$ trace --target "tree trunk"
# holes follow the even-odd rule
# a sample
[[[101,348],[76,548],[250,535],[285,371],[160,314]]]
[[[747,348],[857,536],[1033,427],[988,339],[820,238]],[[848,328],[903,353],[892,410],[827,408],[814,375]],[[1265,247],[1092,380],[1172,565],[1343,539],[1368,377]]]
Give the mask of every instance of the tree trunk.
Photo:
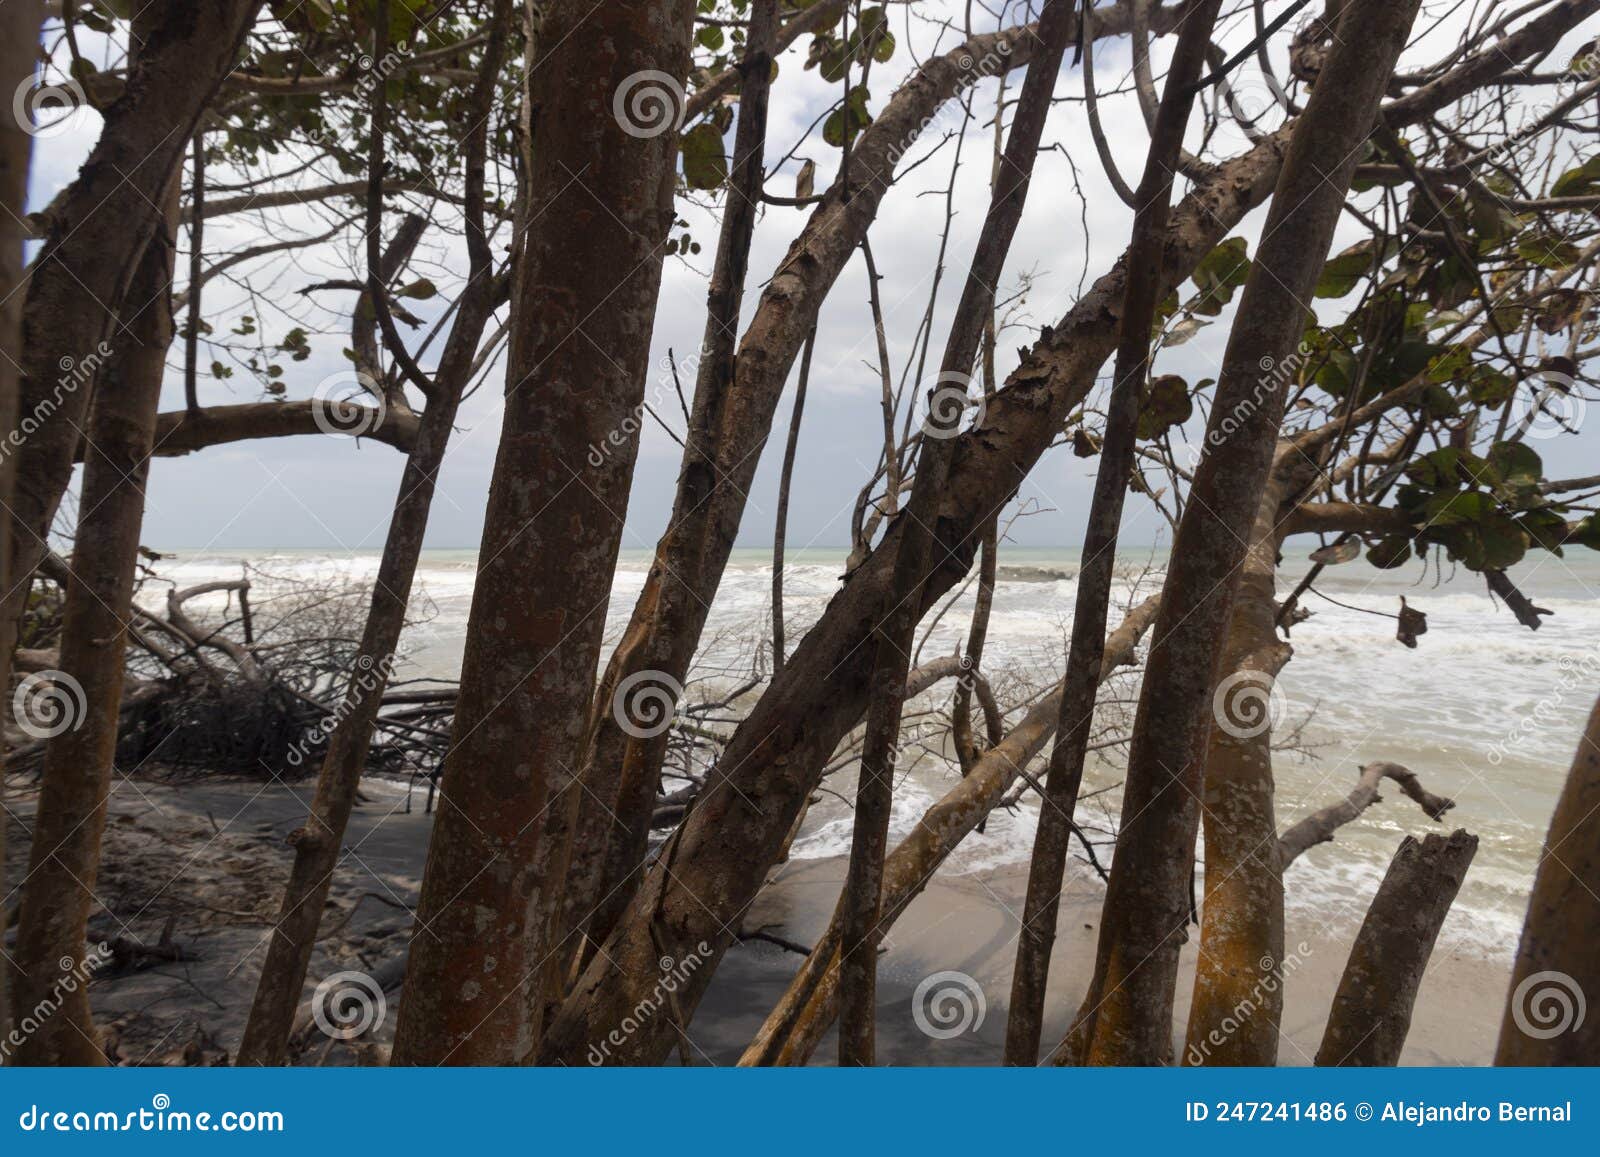
[[[708,524],[701,519],[738,465],[722,441],[737,370],[736,346],[750,250],[763,185],[768,103],[777,20],[777,0],[758,0],[751,7],[732,163],[709,292],[693,400],[671,524],[658,546],[647,584],[653,611],[662,623],[703,620],[710,598],[700,576],[720,573],[725,549],[707,538]],[[605,851],[593,913],[586,913],[592,938],[603,937],[633,894],[648,844],[649,827],[671,728],[630,724],[631,698],[647,687],[663,688],[676,701],[698,640],[698,632],[651,629],[636,633],[631,624],[609,662],[591,726],[600,729],[594,751],[604,764],[588,763],[586,783],[616,775],[616,792],[599,787],[613,803],[602,833],[586,832],[586,839],[603,833]],[[552,815],[551,838],[570,843],[587,795],[581,791]],[[622,682],[610,679],[626,667]],[[588,870],[580,867],[577,879],[582,882]]]
[[[779,481],[774,532],[772,594],[772,662],[774,674],[782,671],[786,653],[783,602],[785,553],[787,534],[789,497],[816,336],[814,327],[804,346]]]
[[[24,223],[32,134],[17,120],[15,101],[11,106],[0,105],[0,429],[8,434],[17,428],[21,342],[21,281],[26,230]],[[28,82],[38,57],[43,8],[41,0],[17,0],[0,7],[0,92],[19,93]],[[11,565],[11,527],[8,519],[0,518],[0,606],[11,602],[13,584],[20,582]],[[0,693],[9,692],[12,653],[15,643],[16,619],[10,615],[0,615]],[[0,447],[0,503],[11,509],[16,458],[9,440]],[[11,893],[5,882],[7,812],[4,803],[4,767],[0,765],[0,912]],[[10,1031],[10,968],[0,963],[0,1038]]]
[[[1185,1056],[1190,1064],[1268,1066],[1276,1064],[1283,1004],[1281,970],[1284,947],[1284,899],[1275,814],[1271,742],[1275,724],[1271,708],[1276,676],[1292,652],[1276,633],[1275,573],[1280,542],[1278,520],[1282,491],[1270,482],[1258,507],[1222,652],[1221,676],[1213,693],[1213,717],[1206,742],[1203,789],[1205,854],[1201,936]]]
[[[534,131],[531,196],[538,209],[524,240],[515,294],[503,430],[488,501],[450,752],[444,761],[439,810],[430,846],[394,1050],[396,1064],[508,1064],[526,1058],[539,1044],[542,974],[552,966],[551,913],[563,891],[566,849],[545,836],[546,811],[567,807],[585,737],[586,722],[638,442],[637,434],[665,241],[673,219],[677,114],[693,28],[693,0],[590,4],[564,0],[547,8],[540,36],[550,46],[532,82]]]
[[[92,1019],[86,985],[61,986],[61,976],[84,958],[113,768],[125,672],[125,652],[149,466],[167,352],[173,336],[171,290],[180,175],[169,170],[168,187],[159,193],[168,213],[159,234],[151,239],[128,294],[129,315],[89,414],[86,461],[60,642],[60,670],[54,681],[61,713],[52,717],[32,838],[28,877],[23,888],[18,921],[16,1007],[30,1008],[59,996],[62,1006],[19,1045],[15,1061],[25,1065],[102,1065],[106,1063]]]
[[[1569,777],[1555,810],[1532,891],[1495,1059],[1497,1065],[1600,1065],[1600,964],[1593,940],[1600,925],[1600,706],[1598,702],[1588,719]]]
[[[1044,1013],[1049,964],[1072,823],[1091,732],[1124,498],[1135,457],[1138,417],[1150,363],[1150,335],[1163,293],[1162,260],[1170,214],[1174,175],[1221,0],[1205,0],[1192,11],[1184,24],[1152,130],[1152,141],[1136,196],[1136,211],[1126,263],[1129,270],[1123,304],[1123,317],[1098,471],[1085,534],[1059,719],[1031,859],[1008,1012],[1005,1060],[1010,1065],[1036,1065]]]
[[[1203,754],[1217,664],[1248,535],[1271,465],[1287,393],[1269,371],[1295,350],[1307,322],[1307,306],[1323,265],[1361,151],[1418,7],[1418,0],[1351,0],[1304,115],[1299,118],[1228,344],[1202,458],[1175,540],[1135,724],[1116,854],[1106,895],[1095,972],[1062,1058],[1101,1064],[1161,1064],[1171,1059],[1173,1002],[1179,951],[1186,935]],[[1224,434],[1224,417],[1235,429]]]
[[[509,18],[509,0],[499,0],[470,108],[467,141],[467,206],[470,277],[433,380],[433,395],[420,422],[415,446],[408,456],[387,533],[360,645],[320,770],[308,821],[288,837],[295,856],[237,1057],[240,1064],[275,1065],[284,1063],[299,1001],[384,694],[397,654],[438,475],[463,391],[468,384],[482,333],[494,305],[493,260],[482,222],[487,126]],[[379,276],[387,285],[403,264],[402,253]],[[382,381],[382,366],[374,354],[372,364]],[[420,230],[404,248],[408,254],[420,235]]]
[[[34,427],[17,450],[17,480],[11,508],[15,574],[31,575],[45,553],[48,534],[68,483],[96,376],[123,332],[118,324],[132,279],[152,239],[164,231],[161,211],[170,175],[179,168],[201,115],[230,69],[261,0],[172,0],[139,8],[132,34],[140,49],[121,97],[104,112],[104,129],[75,181],[57,201],[46,240],[30,268],[23,318],[20,412]],[[14,587],[2,612],[13,623],[21,613],[23,594]]]
[[[1435,941],[1478,847],[1477,837],[1459,829],[1447,837],[1431,834],[1421,840],[1408,836],[1403,840],[1370,906],[1343,973],[1315,1061],[1318,1066],[1397,1066],[1408,1032],[1416,996]]]

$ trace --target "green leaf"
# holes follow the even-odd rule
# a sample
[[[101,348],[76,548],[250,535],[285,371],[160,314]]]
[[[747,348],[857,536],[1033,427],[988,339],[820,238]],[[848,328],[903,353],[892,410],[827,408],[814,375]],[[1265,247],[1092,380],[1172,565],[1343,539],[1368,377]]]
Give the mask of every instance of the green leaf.
[[[1346,296],[1374,269],[1374,246],[1370,240],[1358,243],[1341,252],[1326,263],[1314,291],[1314,297],[1325,299],[1336,299]]]
[[[1489,450],[1486,461],[1489,467],[1507,487],[1517,490],[1537,487],[1543,477],[1543,467],[1541,457],[1524,442],[1498,442]]]
[[[700,123],[681,137],[684,176],[690,189],[710,190],[718,188],[727,180],[728,166],[721,133],[712,124]]]
[[[1158,437],[1167,430],[1188,420],[1193,415],[1193,404],[1185,379],[1176,375],[1164,375],[1151,380],[1145,394],[1138,421],[1138,437],[1146,439]]]
[[[1200,291],[1200,302],[1193,310],[1205,316],[1216,317],[1231,300],[1235,291],[1247,281],[1251,265],[1248,255],[1248,244],[1243,237],[1233,237],[1222,242],[1201,260],[1195,268],[1192,279]]]
[[[1367,551],[1367,559],[1372,565],[1381,569],[1394,569],[1404,565],[1411,557],[1411,539],[1403,535],[1391,535],[1383,538]]]
[[[1550,196],[1555,197],[1582,195],[1600,191],[1600,154],[1596,154],[1579,166],[1564,173],[1551,187]]]

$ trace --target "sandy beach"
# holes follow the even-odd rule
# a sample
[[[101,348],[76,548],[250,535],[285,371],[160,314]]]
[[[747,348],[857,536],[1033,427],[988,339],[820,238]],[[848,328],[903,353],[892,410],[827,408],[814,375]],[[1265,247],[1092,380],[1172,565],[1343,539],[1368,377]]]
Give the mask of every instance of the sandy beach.
[[[97,975],[91,990],[96,1015],[124,1064],[218,1064],[236,1051],[260,961],[262,940],[275,912],[290,856],[283,838],[302,822],[311,784],[192,778],[177,782],[148,774],[120,780],[112,796],[91,936],[112,945],[115,961]],[[934,878],[893,928],[880,967],[879,1049],[881,1063],[896,1065],[994,1065],[1000,1061],[1025,868],[1008,866]],[[431,822],[422,812],[423,798],[386,781],[370,781],[354,818],[307,988],[340,971],[391,972],[407,943]],[[1472,938],[1454,937],[1448,921],[1421,988],[1403,1064],[1487,1064],[1501,1016],[1510,963],[1484,959]],[[692,1064],[734,1064],[801,962],[796,952],[756,939],[729,950],[688,1032]],[[1311,1064],[1360,913],[1332,920],[1290,907],[1281,1065]],[[846,867],[841,857],[791,861],[777,869],[745,922],[744,931],[764,930],[809,945],[827,925]],[[1102,898],[1101,884],[1085,864],[1073,863],[1060,917],[1045,1040],[1058,1040],[1088,983]],[[914,999],[920,984],[940,971],[970,977],[972,1001],[963,1031],[939,1040],[919,1028]],[[301,1064],[368,1064],[393,1033],[399,993],[390,990],[381,1022],[352,1046],[330,1042],[307,1023]],[[8,844],[12,880],[25,870],[25,827],[13,821]],[[1186,1017],[1195,948],[1191,937],[1178,990],[1177,1023]],[[14,784],[8,803],[25,823],[32,813],[32,794]],[[812,1062],[831,1065],[835,1046],[830,1032]],[[152,956],[133,951],[134,940],[162,947]]]

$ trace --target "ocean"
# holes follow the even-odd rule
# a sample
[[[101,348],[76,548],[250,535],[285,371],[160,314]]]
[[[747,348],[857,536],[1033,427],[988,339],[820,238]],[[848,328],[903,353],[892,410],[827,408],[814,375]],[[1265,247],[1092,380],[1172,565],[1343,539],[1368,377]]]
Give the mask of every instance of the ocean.
[[[1562,559],[1537,551],[1512,577],[1537,604],[1554,612],[1536,633],[1522,626],[1464,569],[1379,571],[1360,561],[1327,569],[1301,604],[1313,614],[1292,629],[1293,659],[1283,671],[1274,708],[1275,742],[1290,744],[1274,756],[1279,829],[1350,792],[1361,764],[1381,758],[1415,771],[1428,789],[1458,801],[1440,825],[1395,791],[1292,866],[1286,878],[1287,903],[1293,913],[1343,925],[1360,918],[1403,834],[1465,827],[1480,836],[1479,851],[1440,941],[1448,950],[1510,961],[1548,822],[1600,682],[1600,555],[1572,547]],[[1076,587],[1078,549],[1003,548],[984,666],[1004,702],[1025,704],[1060,676]],[[685,700],[702,701],[745,681],[769,645],[772,566],[769,550],[736,550],[717,597]],[[459,671],[473,583],[475,551],[434,550],[423,557],[401,677],[455,678]],[[184,586],[254,571],[254,599],[269,598],[276,581],[336,575],[370,581],[378,555],[264,551],[175,554],[156,569]],[[1037,805],[1028,796],[967,839],[941,871],[971,875],[1026,863],[1037,818]],[[838,588],[845,551],[814,548],[790,553],[785,565],[785,616],[790,649]],[[901,761],[892,836],[900,839],[959,776],[931,743]],[[848,852],[853,769],[832,775],[792,852],[797,859],[825,859]],[[1087,770],[1078,820],[1105,839],[1114,827],[1121,777],[1119,747],[1103,748]],[[1119,606],[1159,589],[1164,548],[1124,548],[1119,558]],[[608,641],[620,633],[645,578],[651,556],[643,550],[623,553],[606,622]],[[935,625],[918,628],[923,661],[953,652],[964,641],[973,592],[969,586]],[[1104,738],[1123,735],[1137,689],[1131,678],[1108,685],[1101,721]],[[1428,630],[1413,651],[1394,638],[1400,597],[1428,616]],[[1294,586],[1311,564],[1295,550],[1280,568],[1280,597]],[[948,681],[911,706],[910,713],[944,710],[952,690]],[[1070,870],[1088,874],[1088,863],[1075,859]]]

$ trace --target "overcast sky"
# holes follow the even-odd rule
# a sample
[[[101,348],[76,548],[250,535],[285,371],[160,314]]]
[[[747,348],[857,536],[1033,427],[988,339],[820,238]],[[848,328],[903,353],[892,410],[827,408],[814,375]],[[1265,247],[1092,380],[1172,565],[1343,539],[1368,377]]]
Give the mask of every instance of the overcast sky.
[[[154,463],[144,539],[154,549],[307,548],[336,551],[380,549],[401,466],[399,453],[378,443],[320,436],[238,443]],[[858,257],[836,284],[823,310],[790,508],[790,548],[847,544],[850,506],[876,461],[881,435],[875,349],[862,264]],[[1132,219],[1099,170],[1079,104],[1056,105],[1002,286],[1008,294],[1025,272],[1034,276],[1020,321],[1002,340],[999,370],[1003,377],[1042,324],[1058,322],[1083,286],[1107,270],[1125,245]],[[889,192],[870,236],[880,270],[891,360],[898,380],[928,299],[953,141]],[[503,362],[465,406],[444,469],[427,541],[438,548],[476,548],[499,430]],[[672,397],[666,352],[693,353],[701,338],[716,219],[692,204],[679,204],[703,249],[697,257],[667,261],[653,340],[650,398]],[[1019,495],[1046,509],[1014,526],[1013,541],[1034,547],[1078,543],[1096,463],[1056,450],[1039,463]],[[988,198],[988,137],[970,129],[956,188],[956,216],[929,365],[934,366]],[[652,548],[670,514],[680,447],[650,422],[644,431],[623,547]],[[803,66],[806,39],[783,56],[770,114],[769,167],[807,133],[836,90]],[[43,139],[34,155],[31,200],[38,208],[71,180],[99,130],[99,118],[87,110],[62,134]],[[766,546],[772,541],[774,496],[793,390],[793,374],[741,527],[740,546]],[[900,50],[871,76],[872,108],[878,111],[915,60],[952,47],[959,37],[919,21],[907,26],[899,9],[893,19]],[[305,397],[319,381],[347,370],[336,310],[348,311],[351,295],[330,294],[310,360],[285,363],[291,397]],[[320,278],[352,276],[350,251],[327,246],[252,276],[256,289],[284,300]],[[314,231],[328,208],[215,219],[206,230],[207,253],[290,231]],[[803,209],[767,207],[756,230],[745,316],[806,218]],[[1149,140],[1133,99],[1108,98],[1104,118],[1123,173],[1135,182]],[[1163,357],[1157,371],[1214,378],[1227,327],[1219,323]],[[788,196],[801,157],[816,161],[818,190],[832,178],[838,155],[816,132],[772,180],[773,191]],[[1551,474],[1577,473],[1596,458],[1594,434],[1541,443]],[[464,247],[455,239],[431,236],[422,255],[449,298],[448,276],[465,267]],[[1165,525],[1147,501],[1131,496],[1123,540],[1130,545],[1156,544]],[[203,403],[259,401],[257,387],[242,373],[223,383],[201,378]],[[219,328],[247,309],[240,285],[207,287],[208,316]],[[1095,65],[1100,85],[1121,81],[1129,66],[1126,40],[1100,46]],[[1245,100],[1265,100],[1266,86],[1253,61],[1243,66],[1238,83]],[[931,125],[901,171],[954,129],[953,114]],[[181,407],[181,342],[174,346],[164,408]],[[1081,94],[1081,77],[1069,54],[1057,86],[1058,96]],[[1435,58],[1446,46],[1443,32],[1412,48],[1411,62]],[[1248,17],[1232,20],[1220,40],[1231,46],[1248,41]],[[978,87],[973,106],[987,118],[994,106],[996,82]],[[1235,129],[1213,141],[1213,152],[1238,153],[1246,141]],[[917,10],[960,17],[964,4],[920,3]],[[264,319],[273,338],[293,323],[269,312]],[[681,433],[683,422],[674,403],[656,409]],[[1155,64],[1163,70],[1171,45],[1157,42]],[[1254,247],[1259,213],[1241,230]],[[1359,237],[1349,221],[1334,248]],[[1595,34],[1592,27],[1577,33],[1563,52]],[[1319,302],[1330,319],[1339,307]]]

